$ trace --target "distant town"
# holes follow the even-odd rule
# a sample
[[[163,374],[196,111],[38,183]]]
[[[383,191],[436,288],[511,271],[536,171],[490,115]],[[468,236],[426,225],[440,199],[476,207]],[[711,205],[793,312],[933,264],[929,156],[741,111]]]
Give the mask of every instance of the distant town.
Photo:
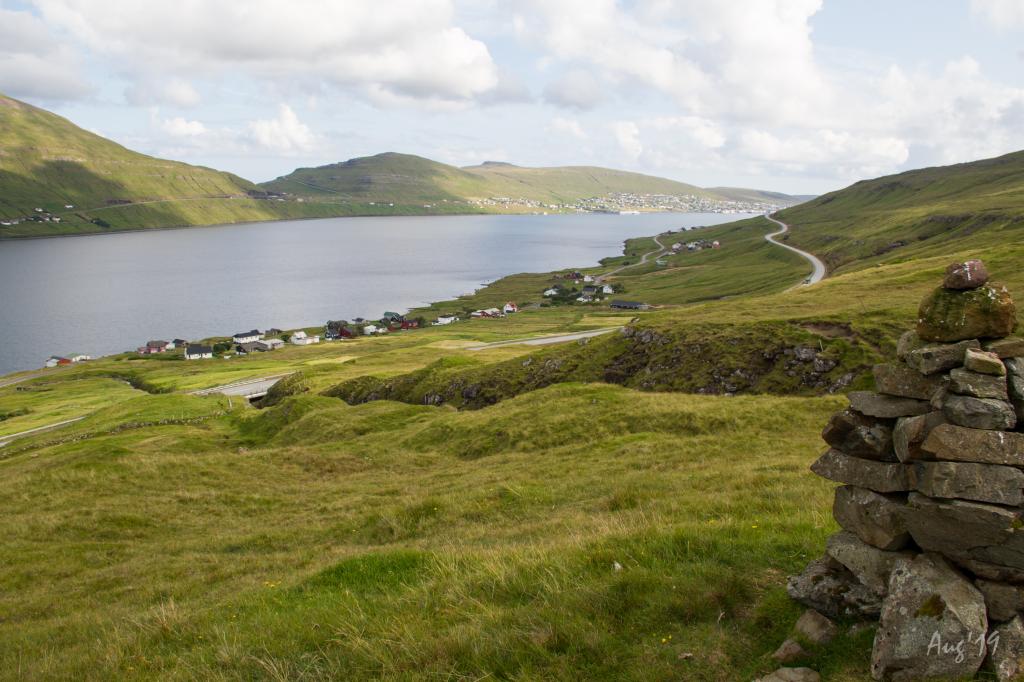
[[[496,197],[469,200],[470,204],[483,208],[495,208],[511,210],[531,209],[535,211],[629,214],[644,212],[699,212],[729,214],[736,213],[757,213],[772,212],[782,209],[786,205],[764,202],[718,200],[696,195],[641,194],[637,193],[612,193],[607,195],[580,199],[570,203],[546,203],[526,198]]]

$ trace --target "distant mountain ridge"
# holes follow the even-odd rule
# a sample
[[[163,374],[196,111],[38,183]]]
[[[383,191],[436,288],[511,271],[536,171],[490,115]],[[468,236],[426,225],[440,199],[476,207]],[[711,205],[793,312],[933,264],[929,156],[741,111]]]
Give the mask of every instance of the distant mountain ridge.
[[[313,168],[302,168],[261,186],[228,172],[141,154],[84,129],[51,112],[0,94],[0,239],[140,229],[335,216],[547,211],[550,204],[566,205],[587,198],[621,193],[687,195],[710,201],[763,201],[784,205],[791,202],[783,196],[742,189],[742,195],[705,190],[692,185],[636,173],[592,167],[527,168],[496,160],[463,169],[413,155],[386,153]],[[604,210],[609,207],[598,202],[583,210]],[[511,202],[494,201],[493,196],[514,198]]]
[[[573,166],[532,168],[499,161],[488,161],[475,166],[457,167],[410,154],[389,152],[313,168],[303,168],[260,185],[267,190],[311,196],[326,194],[340,195],[356,200],[395,201],[410,197],[420,200],[468,201],[499,197],[531,200],[547,204],[572,202],[583,199],[618,193],[655,194],[698,197],[712,201],[737,201],[792,205],[804,199],[779,193],[748,189],[728,188],[707,189],[678,181],[637,173],[590,166]]]

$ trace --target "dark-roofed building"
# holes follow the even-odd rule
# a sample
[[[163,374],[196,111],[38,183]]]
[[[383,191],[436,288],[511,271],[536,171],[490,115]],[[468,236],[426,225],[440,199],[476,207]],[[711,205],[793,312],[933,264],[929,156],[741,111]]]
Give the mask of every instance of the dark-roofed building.
[[[209,359],[213,357],[213,348],[209,346],[194,344],[188,344],[185,348],[185,359],[188,360]]]
[[[640,302],[617,300],[612,300],[610,303],[610,307],[619,309],[632,310],[646,310],[650,308],[648,304]]]
[[[263,336],[259,330],[253,329],[254,330],[234,334],[232,338],[235,343],[240,344],[251,343],[260,340]]]

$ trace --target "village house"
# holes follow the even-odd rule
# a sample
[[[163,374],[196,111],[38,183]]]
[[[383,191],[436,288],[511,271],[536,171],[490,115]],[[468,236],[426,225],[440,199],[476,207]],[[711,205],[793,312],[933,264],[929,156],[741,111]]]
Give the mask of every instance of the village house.
[[[543,293],[543,297],[551,297],[559,295],[560,291],[558,288],[553,288],[546,289]]]
[[[454,315],[442,315],[437,317],[431,324],[434,326],[442,326],[450,324],[459,321],[458,317]]]
[[[581,292],[583,296],[590,297],[591,299],[597,296],[600,290],[599,287],[593,285],[583,286],[582,292]]]
[[[184,359],[188,360],[211,359],[213,356],[213,348],[209,346],[192,344],[185,345]]]
[[[273,351],[284,347],[284,341],[277,338],[266,338],[256,342],[256,345],[261,346],[263,351]]]
[[[403,319],[398,326],[399,329],[404,330],[408,330],[415,329],[419,328],[419,321],[415,320]]]
[[[518,313],[519,309],[516,303],[510,301],[505,304],[502,310],[506,314]]]
[[[378,327],[372,324],[368,324],[363,327],[363,334],[369,336],[373,335],[378,333]]]
[[[319,343],[320,339],[319,335],[309,336],[304,330],[299,330],[292,333],[290,338],[290,342],[295,345],[311,345]]]
[[[605,294],[611,294],[615,293],[614,287],[612,285],[608,284],[604,284],[602,287],[602,293]]]
[[[45,367],[52,367],[68,365],[77,363],[87,361],[92,359],[90,355],[77,353],[64,356],[52,356],[45,362]]]
[[[470,317],[477,318],[495,318],[504,317],[504,314],[497,308],[490,308],[473,311]]]
[[[387,325],[391,323],[401,322],[404,318],[404,316],[396,312],[386,311],[383,315],[380,321],[384,324]]]
[[[327,340],[338,340],[348,338],[353,338],[357,336],[357,332],[346,320],[340,320],[336,321],[328,321],[325,327],[325,333],[324,338]]]
[[[245,341],[247,342],[240,343],[235,346],[235,349],[238,354],[247,355],[256,352],[265,352],[267,349],[264,345],[257,341]]]
[[[237,344],[243,344],[255,342],[263,338],[263,334],[254,328],[253,330],[234,334],[232,338],[233,342]]]
[[[594,277],[590,275],[585,275],[583,278],[583,282],[586,283],[591,283],[594,281]]]
[[[646,310],[650,308],[648,304],[639,302],[619,300],[612,300],[610,303],[610,307],[618,309],[633,310]]]
[[[137,349],[138,353],[142,355],[155,354],[163,353],[174,348],[173,343],[161,340],[151,340],[144,346]]]

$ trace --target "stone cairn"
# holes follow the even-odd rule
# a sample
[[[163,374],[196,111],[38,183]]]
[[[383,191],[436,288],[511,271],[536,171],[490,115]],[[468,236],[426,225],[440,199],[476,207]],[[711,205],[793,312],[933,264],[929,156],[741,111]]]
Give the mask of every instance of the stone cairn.
[[[917,328],[899,339],[897,361],[873,367],[876,390],[851,392],[849,408],[834,415],[822,433],[830,448],[810,467],[816,474],[841,484],[835,492],[833,515],[843,530],[828,539],[825,556],[809,564],[802,574],[789,578],[788,594],[823,617],[879,618],[871,659],[871,673],[876,680],[967,679],[984,667],[1001,680],[1024,680],[1024,434],[1018,424],[1024,427],[1024,339],[1011,336],[1016,325],[1014,305],[1006,288],[989,282],[985,264],[976,260],[949,266],[942,286],[922,300]],[[787,661],[781,647],[775,658]]]

